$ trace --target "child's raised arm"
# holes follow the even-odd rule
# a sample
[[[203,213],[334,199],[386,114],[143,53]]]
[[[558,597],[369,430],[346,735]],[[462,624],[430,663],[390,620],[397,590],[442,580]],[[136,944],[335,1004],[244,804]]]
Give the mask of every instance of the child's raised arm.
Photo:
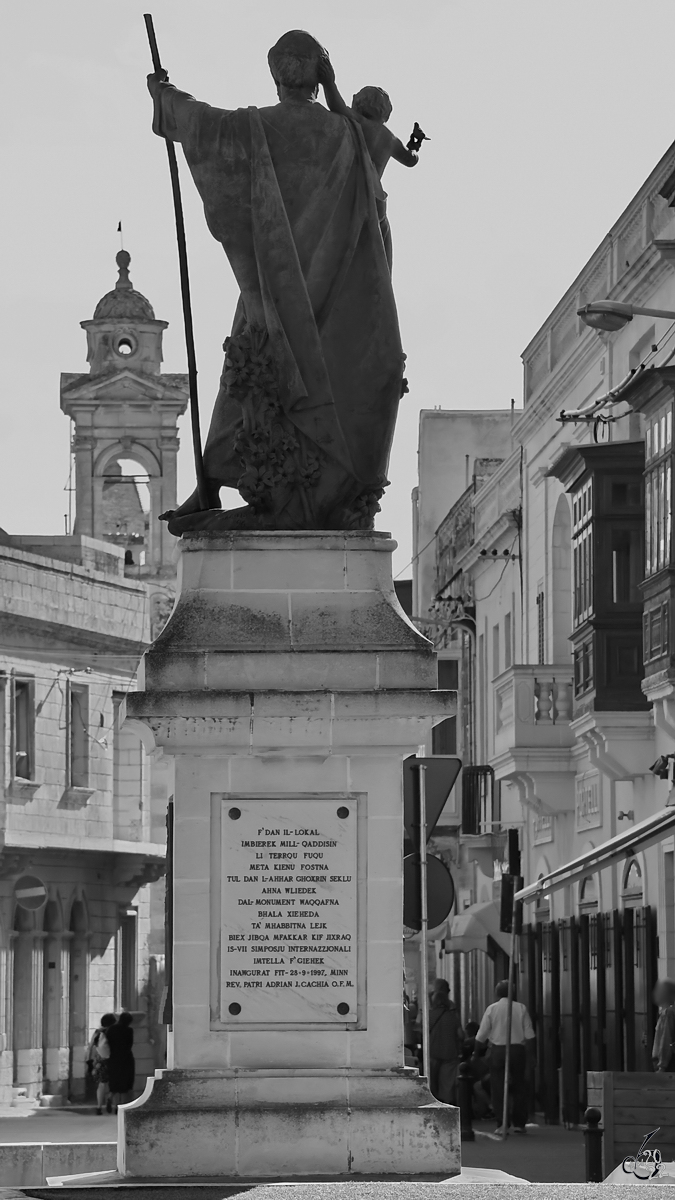
[[[338,89],[335,80],[335,73],[327,53],[321,57],[319,65],[319,82],[323,86],[326,103],[330,111],[337,113],[344,116],[353,115]]]
[[[399,138],[395,138],[391,154],[394,159],[400,163],[408,167],[414,167],[419,162],[419,155],[405,146],[403,144]]]

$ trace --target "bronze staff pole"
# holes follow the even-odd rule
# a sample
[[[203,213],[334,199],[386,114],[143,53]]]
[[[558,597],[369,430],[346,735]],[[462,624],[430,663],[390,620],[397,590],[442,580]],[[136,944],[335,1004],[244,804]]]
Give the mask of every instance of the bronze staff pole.
[[[191,303],[185,228],[176,153],[174,145],[169,139],[165,139],[168,157],[174,208],[179,262],[181,293],[187,357],[191,424],[197,486],[200,508],[205,511],[209,506],[202,451],[197,384],[197,371]],[[145,13],[144,18],[155,72],[162,70],[152,16]]]

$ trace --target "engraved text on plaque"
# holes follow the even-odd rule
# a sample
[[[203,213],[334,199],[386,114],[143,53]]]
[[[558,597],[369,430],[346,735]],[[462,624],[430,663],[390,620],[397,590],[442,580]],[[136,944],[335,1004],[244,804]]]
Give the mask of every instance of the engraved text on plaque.
[[[220,1020],[229,1023],[348,1023],[357,1021],[357,803],[354,797],[257,798],[223,796],[221,815],[222,878],[221,889]]]

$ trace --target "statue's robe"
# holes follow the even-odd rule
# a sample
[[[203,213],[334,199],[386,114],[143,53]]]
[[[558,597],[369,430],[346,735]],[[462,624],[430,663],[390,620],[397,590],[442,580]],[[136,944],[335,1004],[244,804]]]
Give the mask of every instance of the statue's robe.
[[[267,331],[284,414],[318,452],[321,479],[309,491],[310,516],[295,498],[277,515],[279,528],[344,528],[384,483],[402,383],[404,360],[390,275],[377,212],[378,183],[359,124],[308,101],[287,100],[268,108],[227,111],[214,108],[164,83],[154,85],[155,132],[181,144],[203,203],[210,232],[224,247],[241,291],[232,332],[233,339],[248,327]],[[228,392],[224,371],[204,452],[205,472],[211,487],[237,486],[243,470],[234,442],[242,425],[242,406]]]

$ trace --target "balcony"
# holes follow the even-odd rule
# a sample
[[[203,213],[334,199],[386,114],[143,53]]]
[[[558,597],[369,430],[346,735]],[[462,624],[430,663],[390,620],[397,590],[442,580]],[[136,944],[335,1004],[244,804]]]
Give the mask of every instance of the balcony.
[[[572,717],[573,682],[573,665],[516,665],[501,674],[494,682],[495,719],[494,728],[494,755],[522,748],[567,748],[574,740],[569,728]]]
[[[521,802],[540,814],[566,811],[574,807],[574,768],[571,752],[575,737],[571,727],[574,668],[571,661],[561,665],[512,666],[494,680],[494,753],[489,760],[497,781],[507,781],[519,789]]]
[[[556,665],[516,665],[501,674],[493,683],[494,705],[494,753],[490,760],[497,780],[510,780],[523,785],[523,798],[538,806],[534,797],[546,792],[546,804],[552,811],[569,807],[568,791],[573,782],[574,773],[570,758],[570,749],[575,739],[571,729],[573,689],[573,667],[571,663]]]
[[[491,875],[495,858],[502,858],[506,841],[506,834],[501,824],[501,810],[499,785],[495,783],[494,770],[488,765],[466,765],[462,772],[462,810],[461,843],[470,846],[471,861],[478,862],[484,874]]]

